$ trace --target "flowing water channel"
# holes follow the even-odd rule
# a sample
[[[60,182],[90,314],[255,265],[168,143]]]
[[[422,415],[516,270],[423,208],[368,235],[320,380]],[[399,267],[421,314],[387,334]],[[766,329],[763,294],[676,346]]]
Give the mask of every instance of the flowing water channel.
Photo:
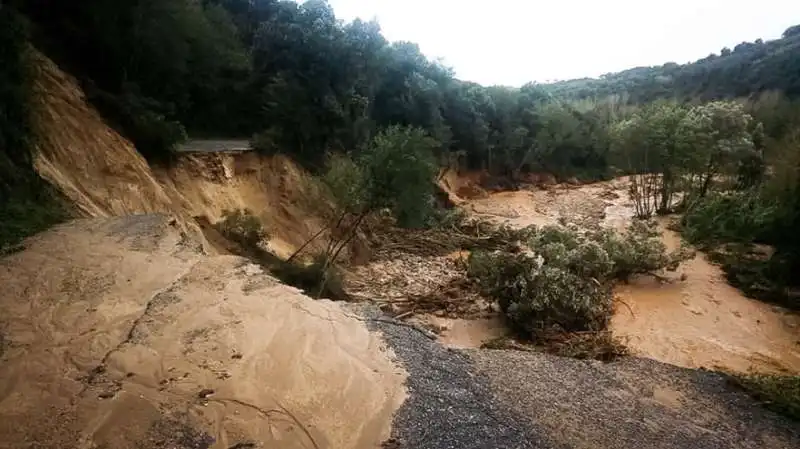
[[[625,339],[634,354],[685,367],[729,370],[739,372],[800,373],[800,317],[781,308],[745,297],[741,292],[727,283],[721,269],[710,262],[704,254],[698,253],[696,258],[686,263],[664,283],[646,276],[616,287],[617,304],[611,327],[615,335]],[[579,224],[608,226],[623,230],[633,218],[633,206],[628,197],[626,179],[582,186],[556,187],[546,190],[526,190],[494,193],[484,197],[466,201],[461,205],[476,215],[517,227],[557,223],[561,216]],[[667,229],[665,219],[661,224],[665,244],[671,249],[680,245],[680,236]]]

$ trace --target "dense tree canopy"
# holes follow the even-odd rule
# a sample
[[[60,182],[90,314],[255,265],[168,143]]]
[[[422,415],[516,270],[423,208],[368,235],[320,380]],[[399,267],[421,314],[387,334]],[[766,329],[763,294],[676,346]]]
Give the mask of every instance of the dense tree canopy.
[[[461,153],[461,163],[498,174],[513,174],[525,169],[553,171],[565,176],[577,174],[598,175],[605,165],[605,146],[594,144],[603,116],[593,109],[579,109],[554,98],[540,86],[531,84],[521,88],[485,87],[456,80],[451,69],[425,57],[415,43],[386,41],[377,23],[358,20],[343,24],[325,0],[310,0],[304,3],[285,0],[89,0],[78,2],[47,0],[19,0],[14,3],[33,23],[34,43],[79,78],[95,104],[152,160],[160,157],[185,136],[256,136],[260,150],[290,152],[308,161],[319,162],[327,151],[356,151],[364,147],[378,131],[392,125],[420,127],[438,142],[437,151],[444,161],[450,153]]]
[[[186,136],[254,136],[259,150],[288,152],[317,165],[328,151],[357,151],[365,147],[379,130],[395,125],[419,127],[436,140],[440,158],[511,177],[524,170],[545,171],[562,176],[604,176],[608,162],[608,124],[620,117],[620,105],[649,101],[659,97],[708,98],[739,96],[765,90],[785,91],[787,95],[800,95],[799,35],[790,28],[780,40],[741,44],[724,56],[713,56],[693,64],[634,69],[594,80],[578,80],[550,85],[529,84],[520,88],[488,87],[456,80],[452,70],[425,57],[415,43],[386,41],[376,22],[341,22],[325,0],[309,0],[303,3],[286,0],[90,0],[75,2],[50,0],[16,0],[15,5],[31,20],[36,44],[79,78],[97,106],[152,160],[168,154],[171,147]]]

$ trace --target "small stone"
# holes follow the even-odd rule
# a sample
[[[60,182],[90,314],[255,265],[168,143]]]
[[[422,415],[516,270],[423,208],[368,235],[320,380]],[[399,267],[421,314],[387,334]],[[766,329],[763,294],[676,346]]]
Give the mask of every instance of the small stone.
[[[114,397],[116,393],[112,391],[106,391],[101,393],[97,396],[101,399],[110,399]]]
[[[198,397],[202,399],[205,399],[214,394],[216,392],[212,389],[203,389],[198,393]]]

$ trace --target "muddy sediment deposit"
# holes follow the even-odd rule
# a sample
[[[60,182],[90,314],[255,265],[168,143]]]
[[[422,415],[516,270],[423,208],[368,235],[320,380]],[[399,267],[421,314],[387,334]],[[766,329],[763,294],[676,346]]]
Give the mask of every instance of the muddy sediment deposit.
[[[79,220],[55,228],[28,241],[25,250],[0,261],[0,285],[4,286],[0,315],[3,349],[0,367],[0,447],[214,448],[247,447],[315,448],[377,448],[389,435],[393,413],[405,400],[405,371],[395,364],[392,350],[356,315],[332,302],[311,300],[293,288],[283,285],[244,259],[231,256],[204,257],[198,244],[182,235],[176,221],[157,214],[107,219]]]

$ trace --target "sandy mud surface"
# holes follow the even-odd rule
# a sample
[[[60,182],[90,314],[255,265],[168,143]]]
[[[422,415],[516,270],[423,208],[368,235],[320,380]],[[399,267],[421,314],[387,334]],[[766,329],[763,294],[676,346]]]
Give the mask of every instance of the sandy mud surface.
[[[206,257],[163,216],[140,216],[123,218],[75,221],[30,239],[25,250],[0,260],[0,284],[5,288],[0,303],[1,354],[0,361],[0,448],[252,448],[373,448],[389,437],[392,415],[405,399],[405,371],[397,366],[392,349],[355,314],[327,301],[314,301],[278,282],[244,259],[230,256]]]

